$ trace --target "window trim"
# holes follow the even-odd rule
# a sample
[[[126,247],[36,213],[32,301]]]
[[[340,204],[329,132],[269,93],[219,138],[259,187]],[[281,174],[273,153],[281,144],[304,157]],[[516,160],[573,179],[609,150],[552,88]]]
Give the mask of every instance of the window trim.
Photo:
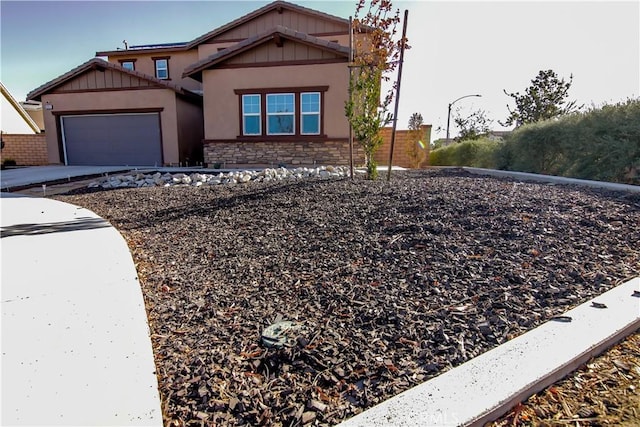
[[[317,135],[321,134],[322,112],[322,101],[323,97],[321,92],[315,91],[311,92],[299,92],[300,118],[300,135]],[[318,94],[318,112],[309,112],[305,113],[302,108],[302,97],[306,94],[311,95]],[[303,122],[304,116],[318,116],[318,132],[304,132],[304,127]]]
[[[130,69],[125,68],[124,65],[126,63],[131,63],[132,65],[132,67],[130,71],[135,71],[135,65],[136,59],[120,59],[118,61],[121,67],[126,69],[128,70]]]
[[[262,94],[242,94],[241,97],[241,118],[242,136],[258,136],[262,135]],[[244,101],[245,97],[249,97],[251,96],[257,96],[259,101],[258,105],[259,109],[258,113],[245,113],[244,109],[245,105]],[[258,133],[247,133],[245,123],[245,119],[248,115],[252,117],[258,116],[258,129],[259,129]]]
[[[309,140],[323,140],[328,138],[324,132],[325,112],[325,93],[329,90],[329,86],[306,86],[304,87],[287,87],[265,88],[234,89],[234,93],[238,95],[238,134],[235,140],[242,141],[297,141],[301,138]],[[286,94],[289,93],[294,93],[294,134],[267,134],[266,94]],[[301,134],[301,120],[302,118],[300,105],[302,93],[310,93],[315,92],[320,94],[320,122],[319,133],[315,134]],[[261,95],[261,133],[248,135],[244,134],[244,124],[242,95]]]
[[[265,136],[291,136],[297,134],[296,123],[296,114],[297,110],[296,105],[296,93],[290,92],[285,92],[283,93],[269,93],[265,95],[266,108],[265,110],[266,126],[267,124]],[[270,113],[268,107],[268,100],[270,96],[282,96],[285,95],[290,95],[293,100],[293,112],[278,112]],[[270,132],[269,127],[269,118],[274,116],[292,116],[292,125],[293,127],[292,132],[286,133],[274,133]]]
[[[170,56],[165,56],[161,57],[154,57],[150,58],[154,61],[154,72],[155,78],[159,79],[160,80],[170,80],[170,71],[169,62]],[[161,77],[158,76],[158,61],[162,61],[160,60],[165,60],[166,62],[166,72],[167,76],[165,78]]]

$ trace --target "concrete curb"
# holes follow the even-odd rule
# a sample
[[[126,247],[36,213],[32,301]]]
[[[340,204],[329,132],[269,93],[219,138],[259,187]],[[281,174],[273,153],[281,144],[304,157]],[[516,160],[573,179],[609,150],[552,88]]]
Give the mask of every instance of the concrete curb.
[[[589,187],[600,188],[617,191],[636,192],[640,192],[640,186],[606,182],[600,181],[586,180],[571,178],[537,174],[531,173],[517,172],[467,167],[462,167],[462,169],[471,173],[479,175],[486,175],[496,177],[506,177],[526,181],[534,181],[561,184],[586,186]]]
[[[2,251],[1,255],[2,311],[2,425],[47,425],[51,426],[86,425],[143,425],[162,426],[162,415],[151,342],[142,292],[133,261],[124,238],[106,221],[87,209],[49,199],[25,197],[6,197],[1,198]]]
[[[502,415],[517,403],[552,384],[572,372],[592,357],[599,354],[640,327],[640,298],[632,294],[640,289],[640,276],[627,282],[565,313],[572,320],[568,322],[550,321],[445,373],[400,394],[340,424],[341,427],[371,426],[444,426],[463,425],[480,426]],[[607,308],[598,308],[593,302],[604,304]]]

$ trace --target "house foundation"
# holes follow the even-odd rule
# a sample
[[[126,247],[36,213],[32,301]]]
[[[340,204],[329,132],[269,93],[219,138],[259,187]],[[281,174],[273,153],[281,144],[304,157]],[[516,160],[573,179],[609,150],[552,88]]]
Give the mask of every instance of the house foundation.
[[[349,141],[338,140],[330,141],[286,142],[250,142],[228,141],[208,141],[204,140],[204,161],[210,167],[229,167],[235,165],[300,166],[323,165],[349,165]],[[358,145],[354,143],[354,165],[360,165],[364,164],[364,153]]]

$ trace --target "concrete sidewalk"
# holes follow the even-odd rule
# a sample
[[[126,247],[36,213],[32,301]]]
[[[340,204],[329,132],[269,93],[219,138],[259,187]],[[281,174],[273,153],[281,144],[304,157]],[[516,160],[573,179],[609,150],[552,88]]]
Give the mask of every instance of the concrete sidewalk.
[[[3,192],[1,200],[1,244],[2,372],[1,425],[163,425],[155,367],[143,297],[131,255],[123,238],[110,224],[89,210],[50,199],[25,197],[14,197]]]

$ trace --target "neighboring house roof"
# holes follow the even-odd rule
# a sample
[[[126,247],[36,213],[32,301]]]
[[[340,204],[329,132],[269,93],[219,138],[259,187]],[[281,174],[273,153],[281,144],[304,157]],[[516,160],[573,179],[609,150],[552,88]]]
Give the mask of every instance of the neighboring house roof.
[[[349,48],[334,42],[332,42],[281,26],[277,26],[259,35],[248,38],[228,48],[214,54],[189,66],[184,70],[183,77],[191,77],[202,82],[202,71],[213,67],[239,54],[274,39],[279,44],[281,39],[286,39],[290,40],[328,51],[345,58],[349,58]]]
[[[42,103],[37,101],[25,101],[19,103],[24,109],[27,114],[31,117],[38,126],[43,133],[45,130],[44,118],[43,114]]]
[[[3,97],[29,128],[35,133],[40,133],[40,128],[19,103],[15,99],[4,85],[0,81],[0,91]],[[4,133],[8,131],[11,132],[15,132],[8,127],[7,128],[8,117],[4,117],[2,125]],[[3,108],[4,111],[4,105]]]
[[[64,74],[37,88],[27,94],[27,99],[40,101],[42,95],[52,91],[57,87],[74,78],[88,71],[95,69],[110,69],[142,79],[151,83],[156,87],[170,89],[179,94],[191,97],[196,97],[200,99],[200,95],[185,89],[179,85],[165,80],[161,80],[140,72],[125,69],[120,66],[103,60],[99,58],[93,58]]]
[[[190,50],[225,32],[240,26],[255,18],[274,10],[278,10],[285,9],[343,24],[348,26],[349,20],[284,1],[277,0],[251,12],[239,18],[213,30],[187,43],[174,43],[169,47],[158,45],[149,45],[148,49],[143,46],[138,46],[135,50],[145,49],[151,52],[173,51],[180,50]],[[129,50],[104,51],[96,52],[96,56],[107,56],[130,55],[129,51],[134,50],[132,46]]]

